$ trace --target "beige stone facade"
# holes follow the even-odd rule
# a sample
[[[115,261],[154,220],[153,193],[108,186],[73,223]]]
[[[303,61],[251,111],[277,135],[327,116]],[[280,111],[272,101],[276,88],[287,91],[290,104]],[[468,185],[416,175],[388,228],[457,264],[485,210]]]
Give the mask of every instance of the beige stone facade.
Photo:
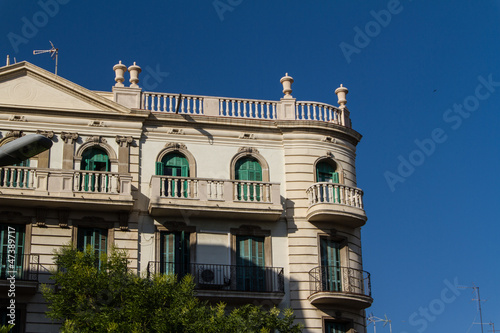
[[[305,323],[305,332],[365,332],[365,309],[372,303],[369,273],[362,271],[361,228],[366,221],[361,190],[357,188],[355,162],[356,146],[362,136],[351,128],[344,87],[337,88],[340,107],[316,102],[299,102],[291,96],[292,77],[282,77],[284,97],[275,101],[145,92],[140,88],[139,71],[132,65],[134,87],[125,87],[121,64],[115,65],[117,83],[111,92],[90,91],[27,62],[0,67],[0,145],[26,134],[40,133],[52,139],[53,147],[22,165],[0,168],[0,223],[3,229],[14,225],[22,242],[16,301],[19,306],[19,318],[24,332],[57,332],[59,326],[43,316],[46,307],[38,286],[48,281],[48,271],[53,267],[52,252],[63,244],[90,244],[103,252],[113,246],[127,251],[131,268],[143,274],[162,273],[193,274],[200,297],[233,305],[245,303],[293,308],[298,321]],[[8,281],[1,275],[0,288],[7,291]],[[0,301],[9,302],[3,291]]]

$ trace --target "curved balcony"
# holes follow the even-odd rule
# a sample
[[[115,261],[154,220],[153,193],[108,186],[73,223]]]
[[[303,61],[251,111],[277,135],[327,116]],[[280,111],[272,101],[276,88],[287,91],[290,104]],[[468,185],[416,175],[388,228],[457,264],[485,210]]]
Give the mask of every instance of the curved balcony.
[[[312,184],[306,191],[309,201],[309,206],[307,214],[308,221],[313,222],[333,222],[351,227],[359,227],[364,225],[367,219],[363,206],[362,197],[364,192],[361,189],[341,184],[325,182]]]
[[[312,269],[309,273],[311,294],[308,299],[314,305],[319,305],[324,304],[343,307],[347,307],[359,310],[367,308],[372,304],[370,274],[365,271],[347,267],[325,266],[319,266]]]

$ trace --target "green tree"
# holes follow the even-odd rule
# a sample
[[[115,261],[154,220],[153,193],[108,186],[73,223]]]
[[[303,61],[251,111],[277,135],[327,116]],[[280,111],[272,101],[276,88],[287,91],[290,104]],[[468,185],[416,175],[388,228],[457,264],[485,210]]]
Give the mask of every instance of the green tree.
[[[57,251],[55,257],[57,269],[52,272],[53,284],[41,286],[43,293],[49,304],[48,318],[63,322],[61,332],[142,332],[263,332],[284,332],[295,333],[301,331],[301,326],[294,323],[293,313],[289,309],[282,311],[276,308],[267,311],[258,306],[248,305],[228,311],[223,303],[212,306],[195,297],[194,283],[192,277],[188,275],[179,280],[174,275],[156,275],[149,279],[135,275],[127,269],[127,259],[123,252],[112,250],[109,256],[102,253],[100,259],[91,247],[82,252],[68,246]]]

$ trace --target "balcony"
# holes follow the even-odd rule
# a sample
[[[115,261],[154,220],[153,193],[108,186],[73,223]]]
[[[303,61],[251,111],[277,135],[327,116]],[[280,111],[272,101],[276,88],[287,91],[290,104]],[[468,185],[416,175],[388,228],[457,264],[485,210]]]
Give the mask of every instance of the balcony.
[[[180,276],[187,274],[192,274],[198,297],[216,301],[222,298],[233,301],[248,301],[249,299],[270,300],[281,300],[284,295],[284,269],[279,267],[238,266],[236,265],[212,264],[181,264],[154,262],[152,261],[148,263],[147,273],[149,277],[154,274],[176,274]]]
[[[368,272],[347,267],[320,266],[312,269],[309,273],[311,294],[308,299],[314,305],[329,305],[343,307],[348,307],[353,309],[360,310],[367,308],[372,304],[370,275]]]
[[[363,203],[362,199],[363,193],[361,189],[340,184],[325,182],[312,184],[306,191],[309,202],[309,207],[307,213],[307,219],[311,222],[333,222],[351,227],[359,227],[364,225],[367,219],[365,212],[363,208]]]
[[[39,266],[39,255],[30,254],[18,255],[10,255],[7,253],[1,253],[0,256],[1,265],[0,270],[0,293],[5,296],[11,288],[11,284],[15,284],[15,290],[16,294],[34,294],[37,290],[38,286]]]
[[[127,174],[120,174],[112,172],[84,171],[67,171],[14,166],[0,168],[0,192],[3,204],[17,206],[24,206],[28,201],[31,203],[36,202],[45,207],[63,207],[77,209],[87,209],[92,204],[92,209],[97,210],[117,211],[130,210],[134,202],[131,192],[131,186],[132,176]]]
[[[142,95],[141,108],[154,112],[163,113],[176,113],[192,115],[200,115],[224,117],[266,120],[304,120],[328,122],[345,127],[351,128],[351,124],[349,112],[346,108],[339,108],[332,105],[317,102],[307,101],[278,101],[220,97],[193,95],[183,95],[164,93],[144,92]]]
[[[279,183],[245,181],[178,177],[166,176],[152,176],[150,184],[151,191],[150,196],[149,213],[154,216],[181,216],[192,211],[197,217],[212,218],[223,216],[243,219],[272,221],[278,220],[282,213],[283,208],[280,202],[280,187]]]

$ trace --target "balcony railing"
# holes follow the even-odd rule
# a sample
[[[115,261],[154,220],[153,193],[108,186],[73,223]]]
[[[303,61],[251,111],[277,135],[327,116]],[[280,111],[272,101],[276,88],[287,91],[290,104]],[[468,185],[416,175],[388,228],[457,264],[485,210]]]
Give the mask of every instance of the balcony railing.
[[[34,188],[35,170],[34,168],[22,167],[13,166],[7,167],[0,168],[0,188],[20,188],[29,189]]]
[[[326,266],[319,266],[312,269],[309,273],[311,295],[320,292],[345,293],[356,294],[371,297],[371,288],[370,275],[368,272],[348,267]]]
[[[351,128],[351,124],[348,110],[331,105],[317,102],[299,101],[288,101],[284,102],[280,101],[262,100],[235,98],[192,95],[183,95],[164,93],[144,92],[142,95],[142,101],[141,108],[155,112],[172,113],[199,115],[270,120],[308,120],[328,122]],[[285,115],[285,112],[279,112],[284,107],[282,103],[286,103],[287,108],[291,106],[292,114]]]
[[[212,264],[187,264],[163,263],[155,261],[148,262],[147,273],[149,277],[154,274],[177,274],[179,277],[190,273],[193,277],[195,285],[195,289],[200,290],[229,291],[258,292],[284,293],[284,268],[274,267],[242,266],[234,265]]]
[[[0,279],[4,280],[10,277],[14,276],[16,280],[33,281],[38,281],[39,269],[39,255],[31,254],[18,255],[16,254],[12,255],[7,252],[2,252],[4,253],[0,253]]]
[[[105,193],[120,193],[119,183],[120,179],[120,175],[117,173],[108,172],[92,171],[74,171],[73,191],[78,192]]]
[[[279,184],[267,182],[210,179],[182,177],[162,176],[153,176],[152,184],[157,178],[159,182],[158,192],[151,194],[164,198],[195,199],[217,200],[243,202],[250,202],[273,203],[273,188]]]
[[[357,208],[363,209],[363,203],[362,199],[363,193],[361,189],[340,184],[325,182],[315,183],[308,188],[306,192],[308,196],[310,206],[319,203],[342,204]]]

